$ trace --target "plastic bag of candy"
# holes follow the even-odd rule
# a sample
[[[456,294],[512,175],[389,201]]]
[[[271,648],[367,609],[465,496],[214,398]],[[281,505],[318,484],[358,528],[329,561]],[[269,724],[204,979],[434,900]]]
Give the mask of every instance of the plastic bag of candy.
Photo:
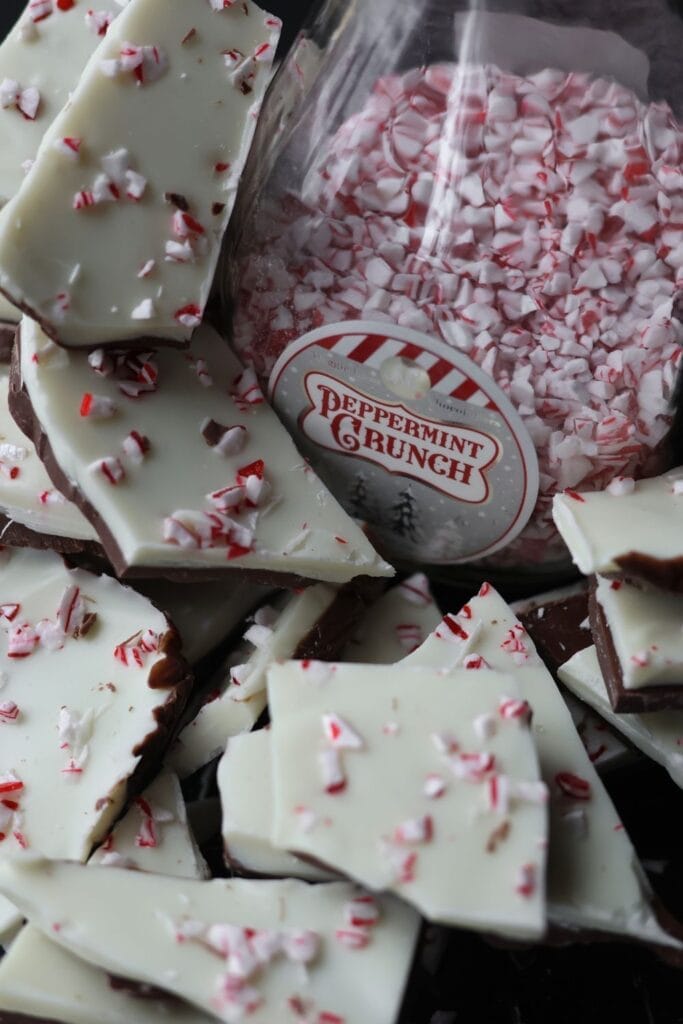
[[[352,514],[365,521],[382,552],[395,561],[442,567],[487,559],[496,567],[556,572],[564,555],[550,516],[555,492],[599,489],[618,476],[647,476],[677,460],[670,442],[682,331],[676,300],[683,278],[683,135],[675,114],[683,102],[675,73],[683,23],[667,8],[631,17],[628,3],[618,31],[612,5],[594,3],[536,5],[506,4],[504,12],[447,0],[327,1],[302,34],[271,88],[247,178],[239,224],[222,270],[235,349],[268,383],[271,400],[308,458]]]

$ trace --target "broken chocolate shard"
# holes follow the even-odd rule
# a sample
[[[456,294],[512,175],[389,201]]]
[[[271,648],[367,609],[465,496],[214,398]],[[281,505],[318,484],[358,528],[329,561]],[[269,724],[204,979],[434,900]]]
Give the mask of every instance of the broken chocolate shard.
[[[623,667],[617,651],[607,615],[598,597],[598,583],[594,580],[590,588],[589,607],[591,628],[600,667],[612,708],[619,714],[638,714],[671,710],[683,710],[683,675],[680,684],[675,683],[647,685],[637,689],[627,688],[624,684]],[[683,645],[683,634],[681,640]]]

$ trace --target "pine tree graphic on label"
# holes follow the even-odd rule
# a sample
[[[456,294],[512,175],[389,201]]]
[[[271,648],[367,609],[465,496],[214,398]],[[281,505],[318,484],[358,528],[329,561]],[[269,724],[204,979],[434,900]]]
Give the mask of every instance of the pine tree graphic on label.
[[[355,518],[367,521],[371,519],[371,512],[368,506],[368,493],[366,485],[366,476],[362,473],[358,473],[354,478],[346,505],[347,511]]]
[[[397,501],[391,510],[392,516],[391,527],[393,532],[414,542],[418,542],[417,516],[418,512],[417,503],[409,486],[399,493]]]

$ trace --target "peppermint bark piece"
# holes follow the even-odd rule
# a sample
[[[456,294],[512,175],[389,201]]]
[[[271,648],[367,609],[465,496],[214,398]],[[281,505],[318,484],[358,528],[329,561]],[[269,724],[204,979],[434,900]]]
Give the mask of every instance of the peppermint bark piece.
[[[85,65],[123,5],[116,0],[98,0],[97,11],[79,4],[59,3],[55,0],[30,0],[15,25],[0,45],[0,206],[4,206],[19,190],[35,156],[45,131],[67,101]],[[0,295],[0,338],[12,333],[8,326],[19,321],[21,312],[4,297]]]
[[[265,402],[251,371],[244,371],[224,341],[209,326],[202,326],[187,354],[168,349],[146,356],[91,357],[57,348],[33,321],[23,320],[11,385],[11,410],[23,431],[32,438],[55,484],[78,505],[97,530],[108,557],[120,577],[177,575],[184,579],[222,577],[227,571],[249,571],[255,580],[284,583],[312,579],[343,584],[358,576],[390,576],[394,570],[380,559],[359,527],[350,519],[300,456],[274,412]]]
[[[86,66],[68,104],[45,132],[34,163],[20,189],[0,216],[0,287],[10,301],[42,322],[50,335],[64,346],[91,349],[101,344],[149,347],[149,339],[183,345],[201,321],[211,286],[223,236],[233,208],[238,182],[248,153],[281,27],[279,22],[250,1],[220,6],[203,0],[131,0],[109,29]],[[169,111],[173,116],[173,131],[168,130]]]
[[[571,490],[555,496],[553,504],[553,518],[558,529],[569,549],[573,560],[584,575],[618,573],[642,579],[666,590],[683,591],[683,470],[677,469],[659,477],[637,481],[618,477],[605,491],[580,493]]]
[[[580,583],[551,591],[511,604],[511,609],[528,632],[537,651],[555,679],[559,667],[592,640],[588,608],[589,590],[587,580]],[[608,726],[604,719],[583,702],[578,700],[566,689],[562,695],[591,761],[599,772],[612,770],[634,762],[638,757],[635,751],[620,740],[617,733]]]
[[[136,998],[127,991],[114,989],[106,971],[92,966],[48,939],[36,928],[27,924],[0,963],[0,1010],[3,1020],[15,1021],[9,1014],[18,1014],[17,1023],[57,1021],[61,1024],[91,1024],[95,1018],[102,1024],[185,1024],[208,1024],[216,1018],[182,1002],[171,999]]]
[[[235,867],[249,874],[319,878],[321,869],[274,846],[272,842],[273,795],[271,730],[262,729],[238,736],[230,735],[225,753],[218,766],[218,782],[222,799],[223,837],[227,859]],[[362,625],[344,650],[344,660],[383,664],[400,660],[419,636],[426,636],[439,621],[440,614],[431,594],[427,578],[418,572],[388,591],[365,612]],[[300,597],[291,600],[292,605],[314,595],[312,587]],[[215,704],[210,704],[203,710],[210,715]],[[192,725],[180,736],[191,735]]]
[[[591,626],[602,673],[613,709],[619,713],[653,712],[683,708],[683,595],[674,594],[621,579],[609,580],[597,575],[591,594],[590,607]]]
[[[465,665],[476,678],[484,667],[510,672],[532,712],[532,731],[538,747],[541,774],[549,792],[550,830],[547,883],[548,922],[567,931],[600,932],[681,949],[680,943],[659,926],[650,901],[644,874],[639,869],[637,856],[615,808],[582,743],[555,682],[543,664],[525,630],[503,600],[489,584],[484,584],[478,596],[469,601],[457,615],[448,615],[423,647],[407,659],[411,664],[446,665]]]
[[[21,433],[9,412],[8,405],[9,371],[0,370],[0,535],[4,543],[16,546],[47,547],[64,553],[85,552],[103,555],[95,530],[73,503],[69,502],[53,485],[31,442]]]
[[[510,936],[536,938],[545,930],[544,877],[547,822],[535,751],[526,721],[499,718],[501,705],[518,697],[512,678],[496,673],[451,672],[401,665],[388,671],[382,666],[292,662],[271,668],[268,683],[271,718],[274,801],[273,840],[276,846],[312,857],[375,890],[394,890],[432,921]],[[492,804],[492,794],[505,790],[507,802],[504,812]],[[482,731],[481,721],[502,722],[493,736]]]
[[[186,664],[179,656],[178,636],[164,615],[139,595],[110,578],[66,568],[59,557],[51,553],[5,549],[0,576],[0,667],[4,679],[0,701],[3,734],[0,774],[2,854],[25,849],[82,861],[108,832],[130,794],[137,792],[160,758],[186,702],[189,686]]]
[[[163,988],[223,1021],[232,1022],[246,1016],[256,1024],[309,1018],[316,1021],[370,1021],[374,1024],[394,1024],[411,965],[419,928],[419,917],[403,903],[388,897],[373,901],[345,882],[312,886],[297,881],[182,880],[147,874],[36,860],[0,864],[0,890],[11,895],[31,922],[69,951],[114,974]],[[344,937],[352,931],[354,943]]]
[[[334,874],[298,857],[273,846],[271,839],[273,814],[272,771],[272,737],[270,729],[261,729],[254,732],[230,738],[218,769],[218,781],[222,810],[222,831],[226,860],[238,873],[266,877],[294,877],[312,881],[329,880]]]
[[[416,573],[391,588],[368,609],[354,636],[345,649],[344,660],[348,661],[378,664],[389,664],[400,660],[421,645],[441,619],[440,611],[432,596],[428,579],[423,573]]]
[[[162,772],[147,788],[90,858],[88,864],[122,867],[185,878],[208,878],[208,869],[189,828],[185,804],[177,777],[168,772]]]
[[[575,655],[559,669],[558,675],[563,684],[582,701],[589,705],[636,747],[666,770],[676,784],[683,788],[683,712],[674,710],[643,713],[618,714],[612,707],[603,678],[595,646],[591,646]]]
[[[207,764],[224,751],[229,738],[253,729],[266,707],[267,670],[274,662],[310,653],[307,648],[314,643],[315,633],[324,617],[338,606],[339,593],[334,588],[319,584],[295,595],[281,594],[273,602],[259,608],[244,635],[243,642],[229,657],[226,671],[221,674],[221,686],[214,690],[194,718],[183,730],[167,756],[167,764],[183,778]]]

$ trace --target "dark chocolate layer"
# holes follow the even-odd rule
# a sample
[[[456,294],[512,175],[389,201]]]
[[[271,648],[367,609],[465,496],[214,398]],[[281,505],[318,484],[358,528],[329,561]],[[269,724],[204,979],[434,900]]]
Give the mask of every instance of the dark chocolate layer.
[[[11,519],[0,511],[0,542],[5,545],[13,547],[23,547],[42,550],[52,550],[67,556],[85,554],[101,559],[105,557],[103,547],[97,542],[64,537],[57,535],[35,531],[26,526]]]
[[[11,361],[12,352],[18,325],[13,323],[0,321],[0,364],[9,365]]]
[[[618,713],[642,713],[669,710],[683,710],[683,678],[680,684],[667,684],[647,686],[637,690],[628,689],[624,686],[623,672],[606,615],[597,597],[595,585],[591,589],[589,603],[591,627],[601,671],[613,709]]]

